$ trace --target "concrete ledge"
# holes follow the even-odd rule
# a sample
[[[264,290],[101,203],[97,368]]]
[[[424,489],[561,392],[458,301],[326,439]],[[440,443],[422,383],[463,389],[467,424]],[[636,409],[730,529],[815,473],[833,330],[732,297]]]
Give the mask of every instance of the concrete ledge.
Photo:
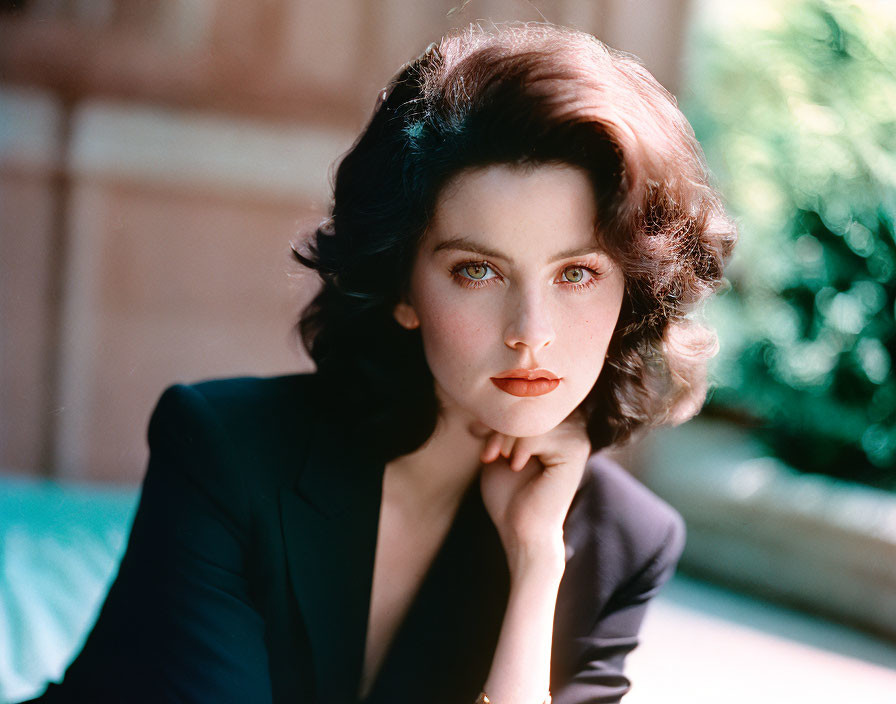
[[[896,647],[875,637],[838,624],[678,574],[651,603],[641,631],[641,644],[627,659],[627,673],[634,685],[630,694],[623,698],[623,704],[841,704],[845,702],[867,704],[892,704],[896,690]]]
[[[761,450],[743,431],[721,422],[696,420],[678,428],[658,430],[646,444],[643,481],[682,513],[688,525],[688,543],[681,563],[686,569],[844,621],[896,639],[896,495],[826,477],[800,474],[773,458],[763,456]]]

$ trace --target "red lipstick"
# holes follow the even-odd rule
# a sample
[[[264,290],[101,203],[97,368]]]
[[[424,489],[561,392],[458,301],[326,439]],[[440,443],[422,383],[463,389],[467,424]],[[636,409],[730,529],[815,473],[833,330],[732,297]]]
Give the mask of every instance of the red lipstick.
[[[555,389],[559,384],[560,378],[551,371],[540,369],[516,369],[504,371],[490,380],[500,389],[509,394],[520,397],[528,397],[544,395]]]

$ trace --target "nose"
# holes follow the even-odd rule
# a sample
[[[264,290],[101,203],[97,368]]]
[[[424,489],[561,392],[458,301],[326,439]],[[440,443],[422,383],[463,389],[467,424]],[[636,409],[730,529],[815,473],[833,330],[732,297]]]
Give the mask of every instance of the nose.
[[[504,341],[507,346],[512,349],[519,349],[526,346],[533,354],[552,343],[555,333],[550,311],[546,301],[534,291],[522,292],[518,299],[511,304],[511,311],[510,320],[505,330]]]

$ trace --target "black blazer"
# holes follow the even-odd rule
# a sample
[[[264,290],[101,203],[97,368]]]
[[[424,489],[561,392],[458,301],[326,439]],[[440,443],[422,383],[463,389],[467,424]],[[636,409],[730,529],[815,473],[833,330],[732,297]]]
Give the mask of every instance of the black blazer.
[[[318,414],[319,377],[308,374],[266,379],[245,378],[171,387],[161,398],[149,424],[150,461],[127,549],[94,629],[60,685],[51,684],[38,702],[196,702],[245,704],[356,701],[362,665],[384,466],[371,460],[336,420]],[[556,703],[617,702],[630,686],[623,673],[623,658],[635,645],[647,601],[672,572],[683,546],[684,528],[678,514],[607,458],[592,456],[565,523],[567,562],[556,605],[550,686]],[[501,543],[473,482],[386,658],[367,702],[436,702],[472,704],[488,674],[508,595],[509,577]]]

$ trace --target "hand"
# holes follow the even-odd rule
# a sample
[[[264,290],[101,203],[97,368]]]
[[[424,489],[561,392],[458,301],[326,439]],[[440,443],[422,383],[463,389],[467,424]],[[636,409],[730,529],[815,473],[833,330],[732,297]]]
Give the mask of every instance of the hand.
[[[513,567],[520,561],[552,551],[562,550],[562,526],[574,495],[579,485],[591,448],[582,413],[575,412],[554,429],[541,436],[518,438],[499,433],[477,422],[469,429],[473,434],[486,440],[480,459],[484,462],[480,483],[484,504],[501,537],[509,563]]]

